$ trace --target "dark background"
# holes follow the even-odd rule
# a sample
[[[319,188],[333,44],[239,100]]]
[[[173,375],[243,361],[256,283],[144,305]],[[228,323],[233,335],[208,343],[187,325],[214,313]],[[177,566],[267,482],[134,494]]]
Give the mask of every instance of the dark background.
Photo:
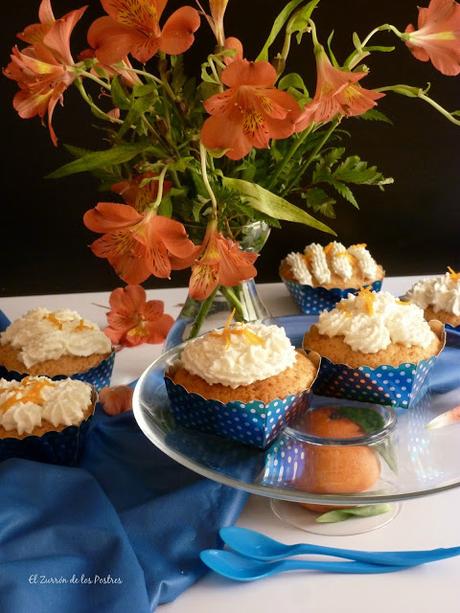
[[[364,187],[356,190],[361,210],[342,202],[337,208],[337,219],[331,223],[343,243],[366,242],[390,275],[419,274],[441,272],[449,265],[460,269],[460,206],[458,138],[460,129],[417,100],[389,95],[378,106],[393,119],[395,126],[349,119],[344,125],[354,136],[348,150],[379,166],[386,176],[393,176],[396,182],[383,193],[376,188]],[[94,180],[84,174],[56,181],[44,179],[45,175],[69,159],[63,147],[55,149],[38,119],[21,120],[10,106],[16,85],[3,77],[1,81],[2,119],[2,186],[0,296],[106,290],[122,285],[106,261],[94,257],[86,246],[96,237],[82,226],[82,214],[100,199]],[[363,38],[374,26],[389,22],[404,30],[407,24],[417,20],[416,0],[387,0],[383,3],[364,0],[323,0],[315,14],[320,36],[324,43],[330,30],[335,29],[334,49],[341,60],[351,51],[351,34],[355,29]],[[363,86],[372,87],[397,83],[420,85],[431,82],[431,94],[449,109],[459,108],[459,78],[441,76],[430,64],[416,61],[405,47],[388,34],[382,34],[375,44],[396,44],[399,50],[392,54],[374,54],[369,62],[372,71]],[[257,54],[275,15],[285,4],[285,0],[230,0],[226,31],[243,39],[248,59]],[[75,90],[65,94],[65,109],[57,108],[54,123],[60,142],[96,149],[101,147],[100,134],[92,128],[93,118]],[[276,281],[279,261],[290,250],[301,250],[308,242],[329,240],[325,235],[293,224],[285,224],[283,230],[274,232],[258,263],[259,281]],[[5,66],[16,33],[37,20],[39,0],[23,0],[2,4],[1,41],[1,63]],[[306,82],[314,92],[314,75],[309,40],[299,48],[295,46],[291,68],[307,75]],[[85,47],[84,32],[94,18],[102,13],[98,0],[90,0],[88,10],[73,39],[74,56]],[[190,53],[189,63],[197,65],[213,45],[204,23],[200,37]],[[188,271],[175,273],[171,282],[151,278],[146,284],[147,288],[187,284]],[[82,5],[78,0],[53,0],[56,17]],[[166,12],[186,2],[171,0]]]

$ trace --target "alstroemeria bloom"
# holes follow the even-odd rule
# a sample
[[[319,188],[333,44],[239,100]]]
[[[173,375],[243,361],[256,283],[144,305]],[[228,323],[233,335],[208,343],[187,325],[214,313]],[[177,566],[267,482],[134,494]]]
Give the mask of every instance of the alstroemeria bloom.
[[[234,37],[226,37],[224,44],[224,50],[231,50],[236,53],[232,56],[229,55],[224,57],[224,62],[227,66],[235,61],[244,59],[244,51],[243,46],[241,42],[238,38]]]
[[[174,321],[170,315],[164,313],[164,301],[153,300],[147,301],[145,289],[138,285],[129,285],[124,288],[117,288],[112,292],[109,300],[111,309],[107,316],[109,326],[104,331],[114,345],[136,346],[142,343],[149,343],[154,344],[163,342]]]
[[[194,260],[199,247],[189,240],[184,227],[180,222],[158,215],[152,209],[141,214],[133,206],[121,204],[99,202],[95,208],[86,212],[83,219],[87,228],[95,232],[102,233],[102,237],[93,242],[90,247],[95,255],[108,260],[120,278],[127,283],[134,284],[143,282],[151,275],[161,278],[169,278],[172,270],[187,268]]]
[[[141,79],[138,76],[133,70],[133,67],[128,57],[125,57],[115,64],[109,65],[104,64],[97,60],[95,50],[91,48],[87,48],[80,52],[78,56],[79,60],[95,59],[96,61],[94,65],[91,69],[92,74],[99,76],[104,73],[109,77],[119,75],[126,86],[131,87],[142,83]]]
[[[176,55],[184,52],[194,43],[194,32],[199,28],[200,18],[197,10],[189,6],[181,7],[170,16],[161,29],[159,22],[168,0],[101,0],[101,4],[108,15],[97,19],[91,26],[88,32],[88,42],[96,51],[96,55],[103,64],[112,64],[121,60],[130,53],[137,60],[144,63],[153,57],[159,50],[167,54]]]
[[[406,43],[415,57],[422,61],[431,61],[435,68],[445,75],[454,76],[460,74],[460,4],[452,0],[431,0],[428,8],[419,8],[418,23],[417,31],[412,24],[407,25],[406,32],[407,38]]]
[[[323,47],[316,48],[317,83],[314,98],[305,108],[296,125],[296,131],[302,131],[313,122],[326,122],[338,115],[347,116],[358,116],[376,106],[376,100],[382,98],[385,94],[362,88],[357,82],[366,76],[368,72],[351,72],[335,68],[331,63]]]
[[[52,141],[56,146],[57,138],[52,125],[52,117],[56,104],[61,101],[64,92],[74,80],[76,75],[72,68],[74,64],[70,49],[70,36],[75,26],[85,11],[86,7],[71,12],[55,21],[49,0],[42,0],[39,12],[40,24],[35,24],[25,29],[23,33],[19,35],[21,39],[34,44],[20,51],[17,47],[13,48],[10,63],[3,72],[8,78],[17,81],[20,91],[14,96],[13,105],[20,117],[27,119],[38,115],[42,119],[48,114],[48,125]]]
[[[242,251],[238,243],[227,238],[218,232],[215,222],[211,222],[208,226],[205,238],[202,247],[202,254],[192,267],[192,273],[189,286],[189,295],[193,298],[200,301],[206,299],[219,285],[230,287],[237,285],[243,281],[256,277],[257,271],[253,264],[258,257],[256,253]]]
[[[283,139],[292,135],[295,122],[300,112],[298,104],[292,96],[274,87],[277,77],[276,71],[272,65],[266,61],[250,62],[246,60],[236,60],[225,68],[221,76],[222,82],[230,89],[206,99],[204,106],[211,117],[206,120],[201,131],[201,140],[208,149],[226,150],[226,156],[237,161],[247,155],[254,148],[269,148],[270,139]]]
[[[132,409],[132,403],[133,389],[125,384],[120,386],[106,387],[99,391],[98,398],[105,413],[111,416],[115,416],[128,411]]]
[[[224,24],[223,22],[226,9],[229,0],[209,0],[209,4],[211,13],[210,17],[206,15],[207,19],[219,45],[223,46],[225,38],[224,29]]]
[[[122,196],[126,204],[130,204],[140,213],[144,212],[148,206],[154,202],[158,193],[158,180],[151,180],[145,183],[145,185],[141,186],[142,182],[146,179],[154,179],[153,173],[145,173],[112,185],[110,190]],[[166,195],[172,186],[171,182],[165,180],[163,184],[163,195]]]

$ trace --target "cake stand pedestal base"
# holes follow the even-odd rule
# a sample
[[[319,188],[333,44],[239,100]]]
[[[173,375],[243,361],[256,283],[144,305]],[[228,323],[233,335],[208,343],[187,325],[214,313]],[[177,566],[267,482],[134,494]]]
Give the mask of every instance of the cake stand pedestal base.
[[[271,509],[275,516],[282,521],[303,531],[325,536],[349,536],[369,532],[375,530],[384,526],[394,519],[399,513],[401,506],[399,503],[391,503],[391,509],[386,513],[370,517],[354,517],[341,522],[329,523],[319,523],[315,521],[318,515],[304,508],[297,503],[271,499]]]

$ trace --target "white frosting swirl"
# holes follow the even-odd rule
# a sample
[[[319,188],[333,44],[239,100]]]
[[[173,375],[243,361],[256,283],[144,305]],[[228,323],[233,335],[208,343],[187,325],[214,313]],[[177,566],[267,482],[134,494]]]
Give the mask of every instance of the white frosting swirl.
[[[325,253],[321,245],[313,243],[306,247],[304,253],[309,263],[312,273],[320,285],[329,283],[331,279],[331,272],[329,269]]]
[[[306,285],[313,285],[313,281],[312,276],[308,268],[307,263],[304,256],[300,253],[292,252],[286,257],[286,261],[290,267],[291,270],[294,277],[298,283]]]
[[[288,255],[285,260],[289,266],[295,280],[299,283],[307,285],[325,285],[330,283],[332,272],[346,281],[352,278],[356,268],[361,272],[365,280],[372,281],[377,279],[379,272],[377,264],[364,244],[352,245],[347,249],[342,243],[334,241],[323,248],[321,245],[314,243],[305,247],[304,254],[293,252]]]
[[[76,425],[81,423],[92,401],[92,387],[84,382],[69,379],[54,381],[46,377],[28,377],[19,382],[0,379],[0,425],[8,431],[15,430],[19,435],[32,433],[35,427],[41,426],[43,420],[50,422],[54,427]]]
[[[432,307],[434,312],[444,311],[455,316],[460,316],[460,278],[457,279],[447,272],[444,276],[422,280],[416,283],[407,294],[407,298],[412,302],[424,309],[429,306]]]
[[[364,245],[353,245],[348,248],[348,253],[354,257],[357,261],[361,271],[364,277],[369,280],[374,280],[377,276],[377,264],[369,252]]]
[[[93,354],[106,354],[111,352],[111,343],[107,336],[93,323],[80,317],[77,312],[65,309],[53,312],[43,308],[38,308],[28,312],[22,317],[13,322],[0,336],[0,344],[10,343],[14,348],[19,349],[19,357],[27,368],[44,361],[51,359],[57,359],[66,355],[86,357]]]
[[[293,365],[296,360],[296,352],[285,333],[284,329],[275,325],[266,325],[256,322],[245,324],[237,324],[231,327],[229,335],[225,336],[219,331],[209,333],[187,343],[181,355],[181,365],[189,372],[199,376],[210,384],[220,384],[233,388],[269,378],[282,372]],[[261,343],[251,343],[251,339],[242,334],[231,333],[231,331],[247,331],[258,336]],[[230,339],[227,346],[226,338]]]
[[[400,302],[388,292],[372,293],[369,298],[369,292],[362,292],[356,296],[351,294],[340,302],[335,309],[320,314],[317,326],[320,334],[330,337],[337,336],[344,336],[344,342],[350,346],[352,350],[364,353],[375,353],[386,348],[392,343],[399,343],[405,346],[416,346],[424,348],[430,345],[436,336],[424,318],[422,310],[416,305]]]
[[[330,243],[331,267],[333,272],[345,280],[350,279],[353,274],[353,269],[351,261],[353,259],[351,255],[342,243],[334,241]]]

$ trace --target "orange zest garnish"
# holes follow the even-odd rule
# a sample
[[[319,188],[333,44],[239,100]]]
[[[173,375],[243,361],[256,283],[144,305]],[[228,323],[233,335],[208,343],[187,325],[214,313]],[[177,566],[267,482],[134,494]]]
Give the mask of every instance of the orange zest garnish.
[[[329,254],[332,250],[334,246],[332,242],[328,243],[323,249],[325,255],[329,255]]]
[[[447,267],[449,274],[450,278],[454,281],[459,281],[460,279],[460,272],[457,272],[453,270],[450,266]]]
[[[374,305],[376,294],[369,289],[369,287],[362,287],[358,295],[363,301],[368,315],[374,315]]]
[[[88,329],[92,329],[90,327],[86,325],[83,319],[81,319],[78,324],[74,329],[73,331],[76,332],[81,332]]]
[[[12,391],[13,395],[0,404],[0,413],[6,411],[17,403],[24,404],[30,402],[39,405],[43,403],[43,399],[41,395],[42,391],[45,387],[53,386],[53,383],[49,381],[32,381],[29,377],[25,377],[17,387],[11,390],[11,388],[0,388],[0,392],[5,391]]]
[[[253,345],[265,345],[265,340],[250,330],[237,328],[230,328],[235,314],[235,309],[233,309],[226,322],[224,328],[221,332],[212,332],[211,335],[215,337],[222,337],[225,341],[225,348],[228,349],[231,344],[231,339],[232,335],[243,336],[247,343]]]
[[[397,298],[396,301],[397,304],[404,306],[409,306],[411,303],[407,301],[399,300],[401,299]]]
[[[367,246],[367,244],[365,243],[357,243],[359,244],[355,244],[352,246],[365,249]]]
[[[62,330],[63,326],[63,322],[62,322],[52,313],[49,314],[45,316],[46,321],[47,320],[55,326],[60,330]]]

